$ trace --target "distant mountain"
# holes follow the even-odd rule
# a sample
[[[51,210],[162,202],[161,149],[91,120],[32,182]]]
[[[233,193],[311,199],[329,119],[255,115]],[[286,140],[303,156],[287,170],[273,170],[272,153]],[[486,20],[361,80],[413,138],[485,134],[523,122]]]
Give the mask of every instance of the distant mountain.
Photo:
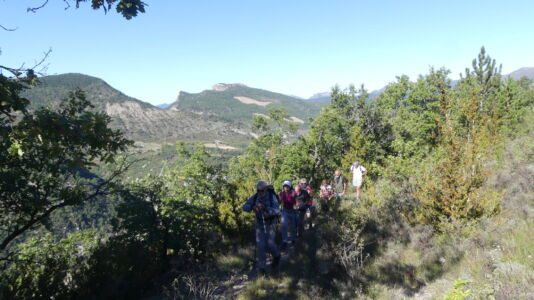
[[[534,67],[524,67],[514,71],[507,75],[508,76],[516,80],[523,78],[521,77],[526,77],[532,80],[534,80]]]
[[[159,108],[164,109],[165,109],[169,107],[170,107],[171,104],[164,103],[162,104],[155,105]]]
[[[305,100],[306,101],[315,102],[326,103],[330,103],[331,101],[331,93],[329,92],[321,92],[323,93],[318,93]],[[386,88],[382,88],[378,90],[375,90],[369,93],[370,99],[373,99],[379,96],[385,89]]]
[[[329,92],[324,92],[320,93],[317,93],[311,96],[310,98],[306,99],[306,101],[318,102],[323,103],[330,103],[331,99],[331,93]]]
[[[241,84],[225,84],[221,83],[213,86],[212,90],[206,90],[199,93],[189,93],[181,91],[176,101],[168,109],[194,113],[200,115],[213,117],[221,120],[235,124],[249,124],[255,114],[267,114],[268,109],[272,107],[285,107],[290,119],[295,122],[308,125],[308,118],[317,116],[324,104],[318,103],[310,103],[282,94],[260,89],[254,88]]]
[[[301,100],[305,100],[304,101],[308,99],[299,96],[290,94],[291,95],[287,95],[290,97]]]
[[[149,141],[154,142],[184,140],[220,140],[226,138],[234,140],[246,140],[250,134],[248,130],[222,120],[175,109],[162,109],[128,96],[115,89],[101,79],[81,74],[64,74],[41,77],[39,85],[25,91],[24,96],[30,100],[32,109],[42,106],[58,106],[59,100],[66,97],[68,93],[78,87],[85,91],[88,99],[95,106],[95,110],[104,111],[112,117],[112,127],[123,130],[128,137],[137,141]]]
[[[371,100],[376,98],[385,91],[386,88],[384,87],[382,88],[377,90],[373,90],[373,91],[369,93],[369,99]]]

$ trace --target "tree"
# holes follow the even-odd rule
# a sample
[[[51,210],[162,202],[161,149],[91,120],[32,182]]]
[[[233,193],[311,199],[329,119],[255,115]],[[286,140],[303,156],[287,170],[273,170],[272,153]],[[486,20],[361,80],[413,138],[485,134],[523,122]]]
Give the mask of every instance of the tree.
[[[480,53],[478,54],[477,58],[473,59],[472,64],[472,71],[468,67],[465,72],[465,78],[473,77],[483,88],[481,93],[485,95],[493,89],[498,88],[501,84],[501,75],[502,65],[496,66],[496,60],[491,58],[486,52],[485,47],[481,47]]]
[[[4,213],[0,218],[0,251],[4,251],[13,240],[41,224],[55,211],[66,206],[78,204],[106,193],[106,189],[123,170],[113,174],[109,178],[90,183],[84,180],[79,171],[92,165],[95,160],[103,162],[113,162],[115,154],[126,149],[132,142],[123,138],[122,133],[109,129],[110,118],[102,113],[88,111],[93,106],[86,100],[83,92],[79,90],[72,93],[63,101],[58,110],[43,108],[31,113],[27,109],[29,101],[19,96],[20,92],[31,84],[39,82],[34,70],[48,57],[49,50],[40,62],[31,68],[13,68],[0,65],[0,69],[11,73],[13,77],[7,77],[0,73],[0,169],[0,207]],[[91,0],[92,9],[102,9],[106,12],[115,6],[117,12],[127,19],[137,16],[139,12],[144,13],[146,4],[139,0]],[[39,7],[29,7],[27,11],[35,12],[47,5],[49,0],[45,0]],[[73,1],[77,9],[85,0],[64,0],[68,7]],[[3,26],[3,30],[10,30]]]
[[[27,100],[19,97],[18,93],[24,88],[20,83],[8,80],[0,74],[0,90],[8,97],[2,98],[2,118],[0,118],[0,189],[0,207],[3,213],[0,217],[0,251],[4,251],[11,242],[28,231],[41,225],[54,211],[66,206],[75,205],[107,193],[108,189],[124,170],[123,167],[108,178],[95,180],[85,180],[80,170],[91,167],[96,160],[105,163],[114,161],[114,156],[120,151],[124,151],[132,142],[123,137],[122,132],[108,128],[111,119],[103,113],[88,111],[92,106],[85,98],[84,92],[78,90],[71,93],[56,110],[43,108],[31,113],[26,110]]]
[[[17,245],[16,254],[9,259],[13,261],[0,277],[0,299],[76,299],[78,291],[86,282],[88,267],[88,260],[92,253],[98,246],[99,242],[102,237],[100,233],[94,230],[88,230],[75,233],[64,239],[58,240],[48,233],[41,237],[31,237],[24,243]]]
[[[214,245],[218,240],[220,229],[220,223],[218,217],[218,205],[223,201],[224,191],[222,177],[219,170],[209,164],[209,157],[204,148],[200,146],[192,151],[186,149],[184,144],[178,144],[177,149],[183,163],[157,176],[149,175],[142,179],[130,183],[121,192],[122,202],[119,206],[115,231],[123,233],[124,239],[142,241],[150,249],[157,253],[159,261],[167,262],[170,253],[185,260],[192,259],[200,259],[211,255]]]

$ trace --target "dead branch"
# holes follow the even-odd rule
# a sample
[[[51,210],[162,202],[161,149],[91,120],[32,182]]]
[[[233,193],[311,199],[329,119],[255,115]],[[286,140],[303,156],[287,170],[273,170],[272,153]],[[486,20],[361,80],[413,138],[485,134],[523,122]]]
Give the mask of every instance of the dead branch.
[[[24,64],[17,68],[8,67],[6,66],[0,65],[0,70],[5,70],[12,74],[15,78],[19,78],[24,75],[27,75],[29,71],[30,72],[35,75],[44,76],[48,65],[43,65],[48,58],[51,52],[52,52],[52,48],[49,49],[49,50],[43,53],[43,56],[39,61],[35,62],[34,66],[30,67],[31,68],[26,68]],[[40,67],[41,67],[38,71],[34,71]]]
[[[35,13],[40,9],[47,5],[47,4],[49,0],[45,0],[45,2],[41,5],[37,7],[32,8],[30,7],[27,8],[27,12],[31,12]]]
[[[19,28],[18,27],[12,28],[8,28],[2,25],[0,25],[0,28],[6,31],[15,31]]]

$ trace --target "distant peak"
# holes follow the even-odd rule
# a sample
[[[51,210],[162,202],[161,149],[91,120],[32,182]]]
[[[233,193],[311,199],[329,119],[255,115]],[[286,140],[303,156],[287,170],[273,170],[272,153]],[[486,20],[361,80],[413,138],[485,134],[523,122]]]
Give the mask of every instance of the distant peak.
[[[228,84],[223,83],[220,83],[216,84],[211,88],[215,91],[224,91],[230,88],[237,87],[248,87],[245,85],[240,83]]]
[[[517,70],[516,69],[516,73],[518,71],[534,71],[534,67],[524,67],[520,68]]]
[[[331,92],[323,92],[321,93],[317,93],[311,96],[309,99],[314,99],[326,97],[330,97],[331,96]]]
[[[514,71],[507,75],[508,76],[513,78],[517,80],[523,77],[526,77],[530,79],[534,79],[534,67],[523,67],[519,69]]]

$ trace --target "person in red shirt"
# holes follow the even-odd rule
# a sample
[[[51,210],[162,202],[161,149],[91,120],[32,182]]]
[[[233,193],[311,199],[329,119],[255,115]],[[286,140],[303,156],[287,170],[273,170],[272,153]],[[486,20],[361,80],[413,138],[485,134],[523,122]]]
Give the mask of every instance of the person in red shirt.
[[[279,198],[282,203],[281,226],[281,232],[283,244],[282,245],[282,250],[285,250],[290,242],[295,242],[296,238],[298,217],[297,202],[297,196],[296,192],[292,188],[292,183],[289,181],[284,181],[283,186],[283,190],[279,194]],[[291,233],[288,237],[288,230]]]
[[[315,206],[313,205],[313,201],[306,187],[303,187],[302,180],[300,185],[295,185],[295,191],[297,195],[298,217],[297,236],[301,236],[303,234],[305,225],[309,225],[309,228],[313,227],[313,217]]]
[[[306,179],[305,178],[301,178],[303,179],[300,179],[300,183],[299,184],[301,189],[306,191],[310,197],[310,202],[313,197],[312,193],[312,189],[310,185],[308,184]],[[314,203],[307,203],[305,204],[311,205]]]

